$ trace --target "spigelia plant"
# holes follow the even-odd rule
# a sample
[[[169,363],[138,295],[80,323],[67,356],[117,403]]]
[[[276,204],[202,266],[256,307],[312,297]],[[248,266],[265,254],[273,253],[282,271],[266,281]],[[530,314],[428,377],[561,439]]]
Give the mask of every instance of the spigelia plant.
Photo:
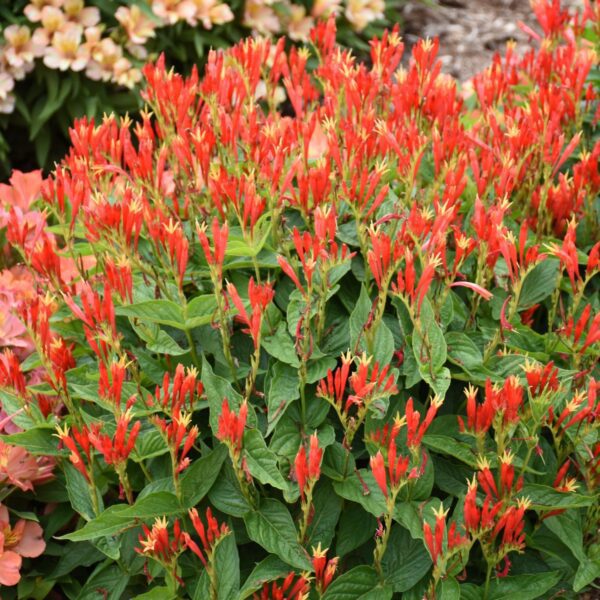
[[[435,40],[418,42],[406,67],[400,67],[404,45],[395,30],[372,42],[368,67],[336,45],[334,20],[323,22],[311,33],[312,51],[285,50],[283,41],[246,40],[229,50],[210,52],[204,75],[179,76],[161,60],[144,68],[146,108],[135,118],[78,121],[71,131],[72,149],[48,179],[38,183],[31,203],[20,174],[2,193],[5,235],[33,288],[11,306],[20,317],[29,351],[5,350],[0,359],[0,396],[11,430],[1,439],[8,452],[28,456],[30,486],[20,486],[7,460],[5,504],[16,511],[0,537],[0,577],[15,584],[21,562],[19,596],[85,598],[305,599],[568,598],[593,585],[600,574],[598,490],[600,475],[598,360],[600,355],[598,109],[596,56],[600,10],[589,2],[582,13],[570,14],[555,1],[536,0],[539,47],[522,55],[512,46],[473,82],[471,95],[440,71]],[[20,527],[38,540],[27,555],[13,533]]]

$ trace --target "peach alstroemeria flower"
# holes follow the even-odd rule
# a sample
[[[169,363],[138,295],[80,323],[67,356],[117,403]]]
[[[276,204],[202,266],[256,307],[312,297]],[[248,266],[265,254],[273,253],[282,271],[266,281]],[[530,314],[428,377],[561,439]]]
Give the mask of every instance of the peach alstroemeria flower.
[[[263,35],[271,35],[279,32],[281,28],[281,24],[277,15],[273,9],[268,4],[262,0],[247,0],[245,7],[244,20],[244,26],[248,27]]]
[[[15,83],[12,74],[5,71],[0,70],[0,113],[10,113],[14,110],[15,98],[13,94],[11,93],[14,88]]]
[[[34,488],[34,484],[40,484],[45,482],[53,477],[52,471],[54,467],[54,461],[48,457],[35,457],[31,455],[23,448],[10,445],[0,441],[0,483],[13,485],[24,491],[32,491]]]
[[[290,16],[287,28],[289,38],[295,41],[307,42],[310,37],[310,32],[314,25],[314,21],[311,16],[307,16],[305,7],[300,5],[293,4],[289,6],[289,12]]]
[[[18,520],[15,526],[11,529],[8,511],[5,506],[0,505],[0,585],[15,586],[20,580],[20,570],[22,563],[22,557],[33,558],[41,555],[46,547],[41,526],[35,522],[22,519]]]
[[[98,8],[93,6],[85,7],[83,0],[64,0],[63,10],[69,21],[76,23],[84,27],[92,27],[97,25],[100,21],[100,12]]]
[[[24,8],[24,13],[28,20],[35,23],[41,21],[42,17],[42,12],[45,7],[49,6],[57,8],[61,6],[64,0],[33,0]]]
[[[191,18],[195,12],[194,6],[189,3],[183,2],[180,0],[153,0],[152,5],[152,11],[166,24],[172,25],[181,20]]]
[[[340,12],[341,8],[341,0],[316,0],[314,1],[311,13],[314,18],[328,18],[332,14],[336,15]]]
[[[89,52],[87,48],[81,45],[82,34],[80,29],[73,27],[64,32],[58,32],[54,34],[51,45],[46,52],[43,61],[48,68],[64,71],[70,69],[74,71],[80,71],[84,69],[89,61]]]
[[[94,80],[100,80],[107,81],[111,79],[116,64],[122,57],[122,48],[109,38],[104,38],[94,45],[91,51],[91,60],[87,63],[86,76]]]
[[[196,26],[200,21],[205,29],[211,29],[214,24],[220,25],[233,20],[234,16],[231,10],[227,4],[220,3],[216,0],[184,0],[181,5],[189,16],[185,18],[191,26]]]
[[[34,347],[33,343],[27,337],[26,329],[20,319],[15,316],[11,311],[11,306],[0,300],[0,347],[9,347],[15,349],[17,348],[23,350],[32,351]]]
[[[10,67],[20,69],[28,66],[32,64],[35,58],[41,56],[43,52],[44,46],[32,39],[30,30],[27,26],[11,25],[4,30],[4,37],[6,41],[6,45],[4,49],[4,57]]]
[[[116,10],[115,17],[124,29],[130,42],[136,45],[144,45],[148,39],[155,37],[155,31],[156,25],[154,21],[145,15],[143,11],[135,4],[130,7],[121,6]]]
[[[4,184],[0,184],[0,206],[10,207],[17,206],[24,210],[28,210],[31,204],[40,197],[40,192],[43,179],[41,170],[32,171],[27,173],[16,170],[13,172],[9,181],[10,185]]]
[[[346,8],[345,15],[348,20],[353,26],[356,31],[362,31],[367,25],[376,20],[384,18],[384,14],[385,4],[384,0],[349,0]]]

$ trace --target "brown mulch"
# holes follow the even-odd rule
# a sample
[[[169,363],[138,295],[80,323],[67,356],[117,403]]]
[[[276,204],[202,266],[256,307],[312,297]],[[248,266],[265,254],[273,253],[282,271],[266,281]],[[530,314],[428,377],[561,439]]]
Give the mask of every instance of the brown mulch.
[[[521,52],[530,47],[531,39],[516,25],[520,21],[537,30],[537,23],[528,0],[409,0],[403,8],[403,36],[408,49],[421,37],[440,37],[440,49],[439,56],[442,61],[444,71],[463,81],[468,79],[488,65],[496,51],[503,52],[507,41],[515,39]],[[562,0],[562,6],[576,7],[583,3],[579,0]]]

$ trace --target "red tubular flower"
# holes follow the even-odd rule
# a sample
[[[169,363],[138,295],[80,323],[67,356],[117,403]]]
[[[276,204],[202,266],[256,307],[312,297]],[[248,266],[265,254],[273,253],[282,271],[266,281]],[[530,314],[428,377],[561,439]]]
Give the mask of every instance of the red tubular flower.
[[[311,493],[314,486],[321,474],[320,469],[323,453],[323,449],[319,447],[319,443],[317,433],[310,435],[309,449],[308,456],[304,445],[301,445],[294,461],[294,470],[301,496],[303,502],[307,494]]]
[[[558,431],[564,431],[586,419],[592,411],[588,403],[582,410],[578,410],[583,404],[585,400],[585,392],[579,392],[568,402],[553,426]],[[548,413],[552,410],[551,406]]]
[[[228,399],[224,399],[222,405],[221,413],[218,422],[218,427],[217,438],[229,446],[235,457],[239,458],[242,449],[243,439],[243,435],[246,423],[248,410],[247,403],[243,402],[237,415],[229,409]]]
[[[92,425],[89,435],[89,440],[94,447],[102,454],[107,464],[114,465],[122,465],[126,462],[134,447],[138,435],[141,428],[141,421],[136,421],[132,428],[128,431],[129,425],[132,416],[129,409],[118,417],[116,431],[114,436],[100,433],[101,429],[101,424],[96,424]]]
[[[206,566],[211,561],[214,549],[220,539],[229,534],[230,530],[226,523],[219,524],[212,514],[210,506],[206,512],[206,527],[200,518],[196,509],[190,509],[189,514],[192,524],[200,539],[202,547],[201,549],[196,542],[194,542],[188,534],[184,534],[186,547],[199,557],[203,565]]]
[[[436,519],[434,531],[432,531],[431,526],[426,522],[424,522],[423,529],[425,543],[428,549],[434,565],[438,562],[439,558],[443,555],[443,541],[446,528],[446,520],[447,510],[444,510],[442,505],[438,510],[434,512]]]
[[[82,474],[89,483],[90,477],[89,466],[91,462],[91,452],[92,444],[90,438],[90,431],[85,425],[80,430],[74,427],[70,430],[66,425],[64,428],[57,427],[57,435],[60,441],[71,453],[69,458],[74,467]],[[78,447],[78,444],[81,449],[86,460],[85,461]]]
[[[107,258],[104,265],[106,278],[111,288],[117,291],[123,302],[133,303],[133,283],[131,266],[129,260],[126,256],[122,256],[115,262],[111,257]]]
[[[185,550],[186,546],[186,534],[182,531],[178,520],[176,519],[173,526],[172,539],[169,534],[167,517],[156,518],[151,530],[144,524],[142,525],[143,533],[139,535],[140,546],[135,548],[136,552],[145,556],[154,558],[166,566],[171,565],[181,552]]]
[[[155,401],[167,414],[173,418],[177,418],[180,413],[184,410],[192,412],[195,400],[202,395],[204,388],[202,382],[198,381],[198,373],[195,367],[185,367],[181,364],[177,364],[171,387],[171,375],[167,371],[163,377],[162,387],[157,386],[155,390],[155,395],[154,399],[149,396],[147,400],[148,405],[153,405]]]
[[[213,248],[212,250],[206,232],[206,223],[196,225],[197,234],[207,262],[210,265],[216,267],[218,279],[222,279],[222,272],[229,232],[228,222],[224,222],[222,226],[219,226],[219,220],[215,217],[212,223]]]
[[[553,360],[544,366],[526,363],[524,368],[531,395],[535,397],[543,394],[546,390],[551,391],[557,391],[560,385],[557,377],[558,373],[558,369],[554,365]]]
[[[423,422],[420,422],[420,415],[417,411],[413,409],[413,398],[408,399],[405,410],[407,430],[407,445],[413,451],[420,447],[423,437],[434,418],[439,408],[443,403],[443,397],[435,396],[432,400]]]
[[[404,254],[404,247],[401,238],[397,238],[392,242],[391,238],[377,228],[372,227],[369,231],[369,235],[371,246],[367,254],[367,259],[372,274],[379,289],[381,290],[383,285],[387,285],[389,277],[397,270],[397,265]]]
[[[341,409],[342,408],[352,360],[350,352],[341,355],[342,365],[333,372],[329,369],[326,377],[320,381],[317,387],[317,396],[326,399],[335,404]]]
[[[513,492],[517,492],[521,490],[523,486],[523,476],[519,477],[515,482],[515,470],[513,464],[512,465],[514,457],[511,452],[505,451],[504,455],[500,458],[500,491],[504,497],[510,497]]]
[[[382,492],[386,498],[388,498],[387,477],[385,466],[385,461],[380,450],[376,455],[370,459],[370,466],[374,477]]]
[[[491,471],[488,461],[484,458],[480,458],[478,465],[479,470],[477,474],[477,479],[480,485],[486,494],[488,496],[493,499],[498,499],[499,495],[494,476]]]
[[[477,505],[477,483],[474,477],[469,483],[467,493],[465,496],[463,512],[465,528],[467,532],[477,531],[480,526],[481,516],[481,512]]]
[[[524,547],[525,541],[525,533],[523,532],[525,524],[524,519],[524,514],[529,506],[529,500],[519,499],[517,506],[510,506],[503,514],[498,521],[493,531],[495,538],[502,532],[500,547],[504,552],[520,550]]]
[[[310,592],[310,582],[303,576],[299,576],[296,580],[296,573],[292,571],[289,573],[281,584],[274,582],[268,582],[264,583],[261,592],[256,592],[253,596],[253,600],[307,600]]]
[[[108,374],[109,372],[103,362],[99,362],[99,369],[100,375],[98,389],[99,396],[112,402],[118,410],[121,404],[122,387],[127,373],[127,363],[123,357],[118,361],[113,361],[110,366],[110,380]]]
[[[191,417],[190,413],[178,413],[173,417],[172,421],[167,423],[166,419],[156,418],[155,422],[164,435],[172,455],[174,467],[174,471],[173,475],[176,479],[180,473],[188,467],[191,461],[187,455],[191,450],[199,434],[199,428],[194,424],[190,429]]]
[[[346,414],[352,405],[361,407],[376,399],[397,393],[398,389],[395,383],[395,379],[393,374],[388,375],[390,368],[390,364],[380,369],[379,363],[375,362],[371,370],[368,369],[372,358],[363,353],[359,361],[357,371],[350,376],[349,380],[352,388],[353,394],[349,395],[344,407]]]
[[[320,594],[324,594],[327,588],[330,584],[336,572],[338,564],[339,558],[337,557],[327,560],[327,555],[328,549],[322,550],[320,542],[317,547],[312,549],[312,563],[318,590]]]
[[[10,349],[5,349],[0,355],[0,387],[11,387],[22,397],[27,396],[27,386],[24,374],[21,369],[21,362]]]
[[[83,327],[88,343],[96,355],[104,362],[108,362],[111,347],[118,338],[114,305],[112,299],[110,285],[106,282],[104,288],[104,295],[100,296],[98,292],[92,289],[88,282],[83,282],[79,295],[82,304],[81,308],[76,304],[72,295],[65,295],[64,300],[76,317],[83,323]]]
[[[238,312],[236,318],[248,327],[242,331],[251,335],[256,350],[259,346],[260,340],[260,333],[264,312],[273,299],[274,293],[271,283],[261,284],[256,284],[253,278],[250,278],[248,285],[248,296],[252,312],[249,314],[241,299],[235,286],[229,282],[227,285],[227,292]]]
[[[484,401],[481,405],[476,403],[477,390],[470,384],[465,391],[467,403],[466,405],[467,415],[467,424],[466,429],[462,417],[458,416],[459,427],[461,432],[468,431],[475,435],[484,435],[488,431],[492,424],[495,413],[491,397],[487,393]]]

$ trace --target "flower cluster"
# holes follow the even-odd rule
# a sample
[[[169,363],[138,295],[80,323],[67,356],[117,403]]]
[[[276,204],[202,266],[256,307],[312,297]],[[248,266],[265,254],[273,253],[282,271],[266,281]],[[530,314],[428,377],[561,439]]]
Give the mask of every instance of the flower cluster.
[[[102,21],[99,8],[82,0],[33,0],[23,8],[27,23],[9,25],[2,31],[3,41],[0,51],[0,113],[12,113],[15,106],[15,82],[23,79],[33,70],[36,59],[40,59],[47,68],[63,71],[84,72],[88,78],[131,88],[141,80],[141,71],[136,65],[148,56],[147,43],[155,38],[159,29],[173,26],[180,22],[207,30],[233,22],[235,16],[229,4],[215,0],[152,0],[148,6],[141,3],[122,3],[113,13],[118,26],[115,30]],[[311,30],[318,20],[343,14],[354,30],[361,32],[372,22],[384,19],[385,0],[348,0],[343,7],[341,0],[318,0],[309,11],[304,5],[287,1],[274,3],[269,0],[245,0],[241,25],[260,35],[272,35],[284,33],[293,41],[307,42]]]

